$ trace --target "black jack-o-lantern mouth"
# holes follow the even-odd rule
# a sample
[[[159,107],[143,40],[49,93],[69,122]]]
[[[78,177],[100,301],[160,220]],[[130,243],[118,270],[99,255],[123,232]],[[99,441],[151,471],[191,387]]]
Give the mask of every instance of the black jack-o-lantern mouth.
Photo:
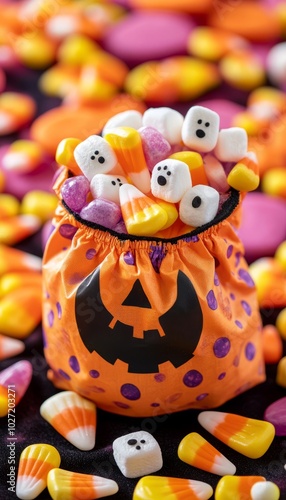
[[[140,335],[134,335],[134,327],[130,324],[126,324],[113,316],[104,304],[100,288],[100,266],[79,285],[76,295],[75,312],[77,325],[82,341],[89,352],[95,351],[110,364],[114,364],[118,359],[128,364],[128,372],[133,373],[155,373],[159,371],[159,364],[169,361],[177,368],[191,359],[200,339],[203,326],[203,316],[200,304],[192,282],[182,271],[178,271],[177,278],[177,293],[175,301],[168,310],[158,317],[158,328],[147,329],[151,327],[144,325],[144,313],[152,312],[152,307],[139,279],[136,279],[130,292],[122,301],[121,308],[133,307],[132,311],[138,310],[141,318],[143,318]],[[91,310],[88,306],[92,301],[97,305]]]

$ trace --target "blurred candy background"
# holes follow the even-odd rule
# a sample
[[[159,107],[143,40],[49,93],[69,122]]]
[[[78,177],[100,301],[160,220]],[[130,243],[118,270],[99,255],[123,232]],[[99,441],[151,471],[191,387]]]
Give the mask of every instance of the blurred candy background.
[[[286,163],[286,0],[122,0],[117,2],[89,0],[1,0],[0,20],[0,369],[4,370],[20,360],[28,360],[33,368],[33,378],[29,376],[17,410],[17,430],[16,463],[23,448],[31,443],[48,442],[61,450],[65,467],[74,471],[97,474],[117,481],[120,487],[114,498],[131,499],[135,481],[122,478],[110,457],[112,440],[136,427],[155,432],[166,453],[165,467],[161,474],[187,478],[193,475],[176,459],[176,449],[184,430],[179,415],[167,416],[165,420],[147,422],[100,413],[100,434],[96,448],[88,455],[73,449],[46,428],[39,415],[39,407],[43,400],[53,394],[54,388],[46,379],[47,366],[42,351],[41,314],[41,259],[50,228],[50,223],[57,201],[51,188],[58,165],[54,158],[59,141],[67,137],[83,139],[92,134],[100,134],[107,120],[120,111],[135,109],[142,112],[150,107],[169,106],[185,114],[193,104],[204,105],[220,114],[222,129],[237,125],[247,131],[250,146],[257,153],[261,179],[259,188],[244,198],[242,226],[239,231],[257,290],[264,325],[263,338],[268,381],[225,405],[228,411],[239,412],[243,407],[248,416],[261,419],[267,406],[285,395],[286,379]],[[262,474],[279,486],[282,498],[286,498],[285,440],[278,438],[262,460],[255,462],[229,454],[242,474]],[[15,498],[1,478],[0,498]],[[216,485],[216,478],[198,471],[197,478]],[[1,470],[9,471],[5,454],[1,451]],[[1,420],[1,431],[6,436],[7,423],[5,412]],[[195,431],[195,413],[187,412],[192,424]],[[50,498],[46,491],[39,498]]]

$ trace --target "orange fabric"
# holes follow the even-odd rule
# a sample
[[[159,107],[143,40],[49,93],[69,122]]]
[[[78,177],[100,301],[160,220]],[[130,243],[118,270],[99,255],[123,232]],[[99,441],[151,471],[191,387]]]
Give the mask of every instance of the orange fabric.
[[[196,236],[182,237],[176,242],[147,239],[121,239],[107,231],[96,229],[78,220],[59,203],[53,223],[55,228],[47,244],[43,258],[43,276],[44,288],[43,323],[45,338],[45,355],[50,366],[49,377],[58,388],[75,391],[95,402],[99,408],[116,413],[135,416],[150,416],[193,408],[213,408],[265,379],[261,342],[261,321],[254,284],[243,256],[243,247],[230,222],[239,212],[239,206],[225,219]],[[55,190],[59,193],[61,184],[69,173],[63,170],[56,183]]]

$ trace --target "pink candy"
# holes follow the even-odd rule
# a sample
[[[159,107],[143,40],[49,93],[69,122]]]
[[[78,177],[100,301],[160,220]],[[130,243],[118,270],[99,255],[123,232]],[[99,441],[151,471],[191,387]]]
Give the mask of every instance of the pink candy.
[[[109,229],[114,229],[121,219],[122,218],[121,211],[120,207],[115,203],[111,201],[102,199],[95,199],[83,208],[80,212],[80,216],[84,219],[89,221],[100,225],[105,227]]]
[[[67,179],[64,183],[61,189],[61,194],[63,199],[70,209],[76,212],[80,212],[86,203],[87,197],[89,190],[89,183],[88,179],[84,176],[78,176],[76,177]]]
[[[164,159],[168,157],[171,153],[171,147],[169,143],[158,130],[150,126],[145,126],[147,127],[142,127],[139,131],[141,137],[144,154],[147,165],[151,172],[155,164]]]
[[[264,419],[269,422],[273,424],[275,428],[275,432],[277,436],[286,436],[286,397],[284,397],[279,399],[267,407],[267,408],[264,414]]]

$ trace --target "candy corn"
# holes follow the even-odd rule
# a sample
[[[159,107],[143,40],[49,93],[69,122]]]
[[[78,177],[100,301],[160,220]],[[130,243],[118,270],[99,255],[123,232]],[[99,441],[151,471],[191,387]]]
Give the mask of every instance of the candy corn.
[[[29,140],[17,140],[11,144],[3,157],[2,163],[5,170],[7,170],[19,173],[27,173],[31,172],[36,169],[39,165],[42,159],[43,151],[41,147],[37,142]]]
[[[203,161],[202,157],[199,153],[191,151],[182,151],[173,154],[168,158],[179,160],[186,163],[189,167],[191,175],[192,183],[193,186],[199,184],[209,185],[208,180],[206,175]]]
[[[20,353],[24,351],[25,347],[25,344],[21,341],[20,340],[11,338],[4,335],[0,334],[0,361],[4,360],[10,357],[15,356]]]
[[[134,185],[144,193],[148,193],[150,190],[150,174],[145,159],[140,135],[138,131],[130,127],[118,127],[108,132],[107,133],[104,138],[112,147],[116,155],[121,166]]]
[[[82,173],[74,157],[74,150],[82,141],[76,138],[68,138],[61,140],[57,148],[55,157],[57,162],[61,165],[65,165],[76,175],[81,175]]]
[[[28,271],[32,270],[35,271],[40,271],[42,267],[42,262],[41,258],[18,249],[7,246],[0,243],[0,276],[4,274],[9,272]]]
[[[266,364],[271,364],[278,363],[281,358],[282,358],[283,354],[283,344],[282,339],[279,333],[277,328],[272,324],[268,324],[263,327],[262,332],[262,344],[263,354],[264,360]]]
[[[285,356],[280,359],[280,360],[277,367],[276,379],[276,383],[280,386],[286,388],[286,356]]]
[[[18,214],[20,210],[20,203],[18,199],[14,196],[9,194],[5,194],[4,193],[0,194],[0,219],[7,217],[13,216]]]
[[[46,488],[48,472],[53,469],[59,467],[61,460],[60,456],[56,448],[48,444],[32,444],[24,449],[20,456],[16,485],[16,493],[17,497],[23,500],[30,500],[34,499]]]
[[[116,494],[118,490],[118,486],[115,481],[98,476],[73,472],[57,468],[55,468],[48,473],[47,485],[49,492],[53,500],[81,500],[79,499],[92,500]]]
[[[223,476],[224,475],[233,475],[236,471],[236,467],[215,448],[202,437],[202,436],[195,432],[193,432],[184,437],[182,441],[180,442],[178,450],[178,455],[181,460],[193,466],[209,472]]]
[[[28,286],[23,286],[12,291],[0,300],[0,331],[7,335],[21,339],[27,337],[37,326],[40,322],[42,317],[42,293],[41,286],[37,285],[32,285]]]
[[[17,405],[20,401],[24,395],[31,381],[32,375],[32,366],[30,362],[25,360],[21,360],[5,369],[0,372],[0,417],[7,415],[9,406],[8,405],[11,399],[13,406]]]
[[[247,192],[255,190],[258,187],[260,180],[258,168],[258,164],[256,158],[254,154],[249,153],[246,157],[242,158],[232,169],[228,175],[227,180],[230,186],[238,190]]]
[[[42,190],[31,190],[26,193],[22,199],[21,204],[21,214],[33,215],[39,218],[42,224],[44,223],[52,218],[55,212],[58,203],[58,199],[56,195]]]
[[[139,480],[134,490],[133,496],[133,500],[207,500],[213,495],[213,489],[209,484],[199,481],[179,478],[151,476],[145,476]]]
[[[260,458],[267,451],[273,440],[275,433],[275,429],[273,425],[268,422],[228,413],[213,411],[203,411],[198,416],[198,420],[201,425],[212,434],[230,447],[242,454],[250,458]]]
[[[260,481],[256,483],[251,487],[250,495],[251,493],[251,500],[279,500],[280,496],[280,491],[277,485],[274,483],[270,481]]]
[[[226,475],[220,479],[217,485],[214,496],[215,500],[240,500],[244,499],[247,500],[251,500],[250,492],[252,487],[255,483],[265,481],[265,478],[261,476],[230,476]]]
[[[19,93],[13,92],[3,92],[0,97],[0,116],[1,120],[0,131],[0,135],[5,135],[10,133],[15,132],[30,121],[33,117],[35,113],[35,103],[33,99],[27,95]]]
[[[17,272],[5,273],[0,279],[0,298],[5,296],[5,295],[18,288],[29,286],[38,286],[40,289],[42,285],[42,277],[41,273],[30,271],[24,271],[22,272]]]
[[[135,186],[128,184],[123,184],[119,190],[120,203],[122,214],[128,233],[131,234],[140,236],[152,235],[163,228],[166,224],[168,220],[168,216],[165,210],[160,205],[138,190]]]
[[[40,415],[48,422],[66,439],[75,446],[81,450],[91,450],[95,444],[96,420],[96,409],[94,404],[76,393],[71,391],[63,391],[47,399],[40,407]]]
[[[20,214],[9,218],[0,220],[0,243],[8,245],[13,245],[18,243],[28,237],[34,234],[38,231],[41,226],[41,222],[40,218],[34,215],[24,215]]]

